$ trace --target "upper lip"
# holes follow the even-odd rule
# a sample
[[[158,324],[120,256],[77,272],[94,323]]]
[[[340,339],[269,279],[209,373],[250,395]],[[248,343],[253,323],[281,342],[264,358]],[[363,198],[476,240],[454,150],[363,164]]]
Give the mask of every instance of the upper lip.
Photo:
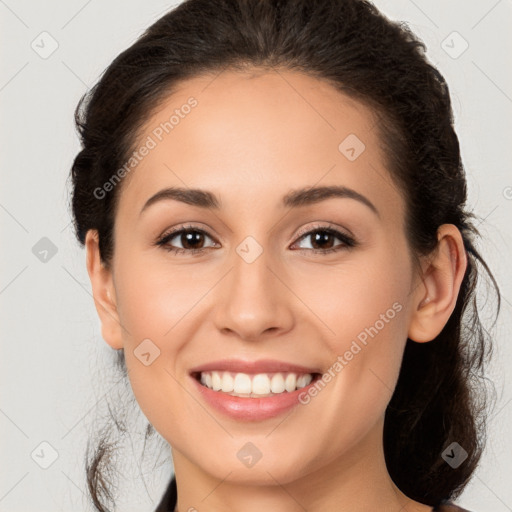
[[[282,372],[304,374],[308,373],[312,374],[321,372],[316,368],[312,368],[277,360],[266,359],[262,359],[254,361],[250,361],[238,359],[224,359],[206,363],[190,369],[190,373],[196,373],[208,371],[227,371],[245,373],[265,373]]]

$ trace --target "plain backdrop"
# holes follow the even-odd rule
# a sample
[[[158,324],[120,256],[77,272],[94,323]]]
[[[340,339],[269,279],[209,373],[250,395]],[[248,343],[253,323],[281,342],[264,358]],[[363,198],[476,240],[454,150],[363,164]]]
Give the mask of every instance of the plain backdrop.
[[[0,472],[0,511],[19,512],[92,511],[87,502],[83,463],[88,424],[108,391],[93,379],[98,364],[109,368],[108,348],[102,337],[85,266],[85,252],[74,239],[68,205],[67,176],[79,146],[73,122],[74,109],[81,95],[95,83],[102,71],[154,21],[176,4],[167,0],[0,0],[2,64],[0,72],[1,152],[0,222],[2,238],[0,286],[1,343],[0,372],[1,379],[0,424],[1,453]],[[496,327],[495,357],[488,376],[495,382],[498,395],[495,412],[490,423],[489,440],[482,463],[458,503],[475,512],[512,512],[512,443],[509,426],[512,422],[511,264],[512,232],[512,94],[511,49],[512,4],[510,0],[375,0],[376,5],[391,18],[405,21],[427,45],[429,59],[441,70],[450,87],[463,160],[468,176],[470,205],[483,220],[478,226],[486,242],[479,247],[501,285],[504,306]],[[123,481],[123,511],[152,510],[163,491],[172,467],[169,462],[147,475],[147,485],[142,483],[135,469],[132,481]],[[480,291],[482,305],[488,298]],[[489,326],[492,316],[482,318]]]

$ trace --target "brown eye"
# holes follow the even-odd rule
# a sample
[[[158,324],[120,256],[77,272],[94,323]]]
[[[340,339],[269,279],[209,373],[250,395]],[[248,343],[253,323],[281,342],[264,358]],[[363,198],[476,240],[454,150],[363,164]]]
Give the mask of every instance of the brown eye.
[[[166,250],[170,252],[180,253],[184,253],[188,252],[193,253],[201,252],[207,249],[209,247],[204,247],[205,238],[211,238],[206,232],[200,229],[191,227],[179,229],[163,235],[156,243],[157,245],[161,246]],[[183,246],[181,247],[173,247],[177,242]],[[178,241],[171,245],[170,242],[175,239]]]
[[[302,234],[299,240],[311,239],[311,249],[304,249],[316,253],[329,253],[353,247],[356,245],[355,239],[335,229],[326,227],[319,227]],[[333,246],[334,241],[336,238],[341,241],[341,243]]]
[[[183,254],[188,253],[195,254],[200,253],[215,246],[215,243],[209,247],[205,247],[206,238],[213,240],[204,230],[192,226],[188,226],[173,230],[163,235],[155,244],[160,246],[167,251],[177,254]],[[298,240],[311,239],[312,248],[300,248],[304,251],[321,254],[325,254],[351,248],[357,245],[356,241],[350,236],[330,227],[323,227],[319,227],[302,234]],[[337,238],[341,243],[334,243]],[[176,244],[181,244],[181,247],[176,247]],[[170,241],[174,241],[173,245]]]

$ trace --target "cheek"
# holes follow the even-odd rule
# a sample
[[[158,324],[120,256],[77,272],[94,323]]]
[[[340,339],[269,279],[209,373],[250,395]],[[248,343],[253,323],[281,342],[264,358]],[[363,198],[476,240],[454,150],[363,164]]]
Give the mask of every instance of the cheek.
[[[407,271],[409,263],[407,253],[384,248],[346,266],[317,281],[317,288],[309,290],[309,296],[324,324],[328,326],[330,333],[324,337],[329,344],[329,351],[333,365],[341,356],[343,378],[334,380],[347,389],[338,396],[350,397],[350,390],[357,391],[357,395],[366,397],[361,401],[373,407],[378,401],[382,406],[386,399],[390,399],[397,380],[408,330],[408,296],[411,276]]]
[[[122,321],[130,334],[123,333],[129,343],[139,343],[145,338],[168,339],[177,323],[182,321],[208,289],[208,276],[203,273],[195,272],[179,266],[166,263],[165,257],[161,257],[161,261],[149,265],[142,255],[138,256],[134,254],[118,262],[116,288],[119,296],[118,309]]]
[[[154,420],[153,416],[159,409],[155,406],[162,400],[168,400],[168,394],[174,390],[175,361],[179,345],[167,342],[173,335],[173,327],[186,313],[186,301],[183,296],[190,292],[179,279],[186,279],[175,274],[165,276],[165,269],[149,266],[140,253],[121,252],[121,247],[118,252],[124,256],[116,261],[115,281],[118,313],[123,328],[122,333],[126,363],[132,388],[135,396],[150,421]]]
[[[383,344],[385,339],[394,340],[399,333],[403,333],[406,320],[405,313],[411,276],[407,273],[408,262],[406,257],[398,259],[393,251],[384,249],[377,251],[368,251],[365,255],[356,256],[337,266],[311,268],[304,272],[293,286],[306,304],[321,320],[326,329],[325,339],[330,341],[331,348],[339,353],[351,340],[359,338],[363,341],[370,336],[366,330],[375,325]]]
[[[200,310],[200,300],[214,285],[218,277],[205,269],[192,271],[184,265],[169,264],[163,255],[158,262],[149,263],[143,254],[127,253],[116,262],[116,290],[120,320],[124,327],[123,334],[126,364],[132,389],[138,403],[148,419],[160,433],[179,431],[179,419],[169,413],[170,406],[187,408],[191,405],[184,399],[183,388],[177,381],[183,378],[181,352],[193,337],[197,324],[195,316]],[[192,409],[190,417],[198,412]]]

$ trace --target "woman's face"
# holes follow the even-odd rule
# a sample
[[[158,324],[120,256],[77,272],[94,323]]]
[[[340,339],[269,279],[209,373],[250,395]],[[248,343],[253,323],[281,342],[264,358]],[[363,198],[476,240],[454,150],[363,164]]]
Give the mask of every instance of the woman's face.
[[[159,433],[172,445],[174,458],[221,479],[250,482],[276,480],[283,484],[343,459],[353,463],[380,448],[384,413],[396,383],[411,318],[416,282],[404,230],[404,202],[385,167],[377,132],[378,120],[369,109],[313,78],[290,70],[255,75],[230,72],[184,81],[147,123],[137,145],[135,159],[128,164],[116,215],[112,281],[119,324],[108,332],[107,341],[116,348],[124,347],[130,381],[141,409]],[[292,406],[281,395],[269,398],[227,397],[227,392],[210,390],[206,399],[204,389],[190,372],[212,362],[224,379],[220,360],[243,362],[270,360],[282,363],[283,380],[294,387],[286,365],[299,365],[313,373],[331,375],[295,392]],[[242,385],[282,387],[274,366],[244,369],[235,365],[231,376]],[[168,195],[147,203],[156,193],[172,187],[185,189],[182,198],[197,188],[216,197],[217,207],[181,201]],[[338,187],[346,193],[339,196],[313,192],[321,187]],[[166,238],[165,245],[156,244],[165,233],[186,227],[191,231]],[[250,379],[256,373],[269,373],[268,378]],[[339,231],[340,235],[322,231],[328,228]],[[303,190],[303,201],[295,194]]]

